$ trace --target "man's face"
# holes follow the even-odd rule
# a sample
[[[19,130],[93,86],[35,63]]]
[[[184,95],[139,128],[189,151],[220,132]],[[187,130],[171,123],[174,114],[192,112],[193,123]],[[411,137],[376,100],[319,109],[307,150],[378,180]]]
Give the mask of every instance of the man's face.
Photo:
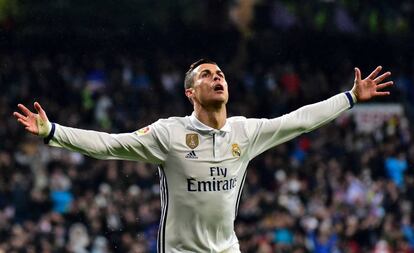
[[[228,87],[225,78],[224,74],[217,65],[208,63],[204,63],[206,64],[202,64],[193,70],[193,77],[194,83],[192,88],[186,89],[185,93],[188,97],[192,99],[194,103],[198,103],[204,106],[220,106],[227,103],[228,99]]]

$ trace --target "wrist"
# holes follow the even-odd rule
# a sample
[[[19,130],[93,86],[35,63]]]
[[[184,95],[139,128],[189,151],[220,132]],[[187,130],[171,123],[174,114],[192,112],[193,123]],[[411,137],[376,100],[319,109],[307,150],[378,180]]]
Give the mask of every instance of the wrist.
[[[351,91],[347,91],[344,93],[346,96],[346,97],[348,100],[350,106],[349,109],[351,109],[354,105],[357,100],[355,94]]]
[[[37,125],[38,129],[38,135],[42,137],[46,137],[50,134],[52,127],[52,123],[50,121],[41,119],[41,118],[39,115],[36,120]]]
[[[349,91],[354,103],[357,103],[358,101],[356,93],[354,89],[352,89]]]
[[[44,142],[45,144],[49,144],[49,143],[54,136],[54,135],[56,128],[56,124],[54,123],[47,122],[49,123],[51,127],[50,131],[47,136],[44,137]]]

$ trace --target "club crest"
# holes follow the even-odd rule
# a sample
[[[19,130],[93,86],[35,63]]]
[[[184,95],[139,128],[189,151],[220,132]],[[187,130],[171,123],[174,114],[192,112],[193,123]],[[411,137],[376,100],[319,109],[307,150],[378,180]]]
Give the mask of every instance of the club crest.
[[[195,149],[199,144],[199,139],[198,134],[186,134],[186,142],[187,146],[191,148],[191,149]]]
[[[238,144],[234,143],[233,145],[232,143],[232,153],[233,157],[240,157],[241,155],[241,150]]]

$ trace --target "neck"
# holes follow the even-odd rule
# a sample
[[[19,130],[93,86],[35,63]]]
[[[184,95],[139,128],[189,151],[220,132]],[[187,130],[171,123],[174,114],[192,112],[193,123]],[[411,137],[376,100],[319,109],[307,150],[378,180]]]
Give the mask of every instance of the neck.
[[[226,107],[224,104],[218,108],[205,108],[198,104],[197,103],[194,107],[194,109],[195,115],[198,120],[204,124],[215,129],[220,129],[225,125],[227,116]]]

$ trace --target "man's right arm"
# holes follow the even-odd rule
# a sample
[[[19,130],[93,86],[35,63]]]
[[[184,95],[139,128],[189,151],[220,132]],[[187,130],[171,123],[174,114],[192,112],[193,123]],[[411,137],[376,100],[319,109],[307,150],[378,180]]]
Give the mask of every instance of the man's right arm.
[[[147,127],[132,133],[114,134],[110,134],[102,132],[72,128],[59,125],[55,123],[50,123],[44,111],[37,102],[34,106],[38,113],[37,115],[22,105],[17,105],[23,114],[16,112],[14,114],[20,124],[24,125],[26,130],[31,133],[45,138],[45,143],[52,146],[65,148],[74,151],[99,159],[118,159],[137,160],[159,164],[165,162],[169,147],[169,133],[166,127],[162,123],[157,122]]]
[[[65,148],[77,152],[99,159],[116,159],[137,160],[159,164],[164,161],[168,152],[168,142],[163,142],[162,139],[167,139],[168,131],[164,129],[156,124],[146,127],[147,133],[140,130],[132,133],[112,134],[96,131],[79,129],[67,127],[52,123],[55,129],[52,137],[45,138],[45,142],[52,146]]]

